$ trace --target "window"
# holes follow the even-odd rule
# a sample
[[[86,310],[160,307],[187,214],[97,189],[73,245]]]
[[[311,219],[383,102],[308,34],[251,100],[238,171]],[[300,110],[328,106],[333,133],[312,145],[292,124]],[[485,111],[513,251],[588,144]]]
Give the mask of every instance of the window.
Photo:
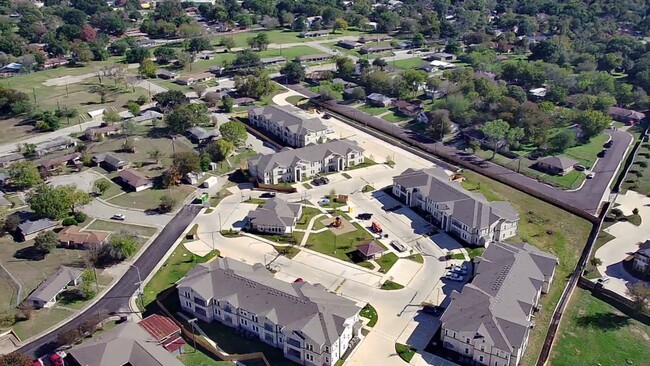
[[[470,344],[470,338],[466,338],[466,343],[469,344]]]
[[[467,348],[465,348],[465,354],[469,354],[469,349]]]
[[[482,362],[484,361],[484,356],[479,356],[479,361]]]
[[[449,330],[445,329],[445,335],[448,335],[448,331]]]
[[[310,351],[313,351],[314,349],[312,344],[306,344],[306,348]]]
[[[299,348],[301,347],[301,342],[296,340],[292,338],[288,338],[286,343],[294,347]]]
[[[189,297],[187,298],[191,297],[190,292],[186,291],[184,291],[183,294],[184,297]]]
[[[325,347],[325,352],[329,353],[330,351],[330,347],[328,346]]]
[[[185,305],[186,307],[190,307],[190,308],[192,307],[192,303],[189,301],[185,301]]]

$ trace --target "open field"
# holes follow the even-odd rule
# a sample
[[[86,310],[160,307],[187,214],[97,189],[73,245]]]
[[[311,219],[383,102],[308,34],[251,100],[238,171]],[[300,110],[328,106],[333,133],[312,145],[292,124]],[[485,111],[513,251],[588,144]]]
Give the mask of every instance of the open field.
[[[398,60],[391,62],[390,65],[400,69],[407,69],[416,68],[420,66],[428,64],[427,62],[416,56],[412,58]]]
[[[309,235],[305,246],[316,251],[351,263],[352,261],[347,254],[356,251],[355,245],[373,239],[372,235],[365,230],[358,224],[354,222],[355,231],[336,236],[330,229],[320,233],[313,233]]]
[[[266,33],[271,43],[279,44],[292,43],[304,43],[316,40],[322,40],[333,39],[345,36],[361,35],[368,34],[368,33],[351,29],[343,31],[338,31],[335,33],[328,36],[312,38],[300,38],[298,32],[280,29],[276,29],[274,30],[263,30],[251,32],[244,32],[232,34],[226,34],[217,37],[212,41],[213,45],[218,45],[221,38],[231,38],[235,41],[236,47],[248,47],[247,39],[253,37],[259,33]]]
[[[585,244],[592,225],[587,221],[524,193],[470,171],[465,171],[464,174],[467,179],[463,184],[465,188],[475,192],[484,194],[488,200],[508,200],[520,214],[518,235],[507,241],[514,242],[525,241],[541,249],[552,253],[558,256],[560,262],[557,268],[554,282],[549,292],[541,298],[542,309],[536,316],[537,325],[531,332],[529,346],[522,361],[522,365],[533,365],[540,351],[552,313],[566,284],[568,276],[573,270],[582,249]]]
[[[377,107],[366,104],[364,104],[360,106],[359,105],[358,109],[374,116],[384,113],[389,112],[391,108],[387,107]]]
[[[550,359],[550,363],[555,366],[574,365],[600,365],[604,366],[633,365],[649,365],[648,351],[650,347],[650,327],[629,317],[610,305],[592,296],[589,291],[578,288],[574,292],[568,308],[563,318]]]
[[[117,221],[100,220],[96,220],[85,229],[90,230],[97,230],[117,232],[121,231],[125,231],[137,236],[150,237],[156,233],[157,229],[153,227],[144,226],[138,225],[127,224]]]
[[[306,229],[308,225],[310,220],[315,216],[321,213],[322,213],[322,211],[316,208],[310,207],[303,207],[302,216],[297,222],[296,224],[296,228],[301,229]]]
[[[74,313],[68,309],[56,308],[44,309],[40,309],[33,312],[31,318],[28,320],[17,323],[12,327],[18,337],[23,340],[40,333],[69,317]]]
[[[393,123],[404,122],[409,120],[411,118],[400,114],[399,112],[390,112],[387,114],[382,116],[381,118],[389,122]]]

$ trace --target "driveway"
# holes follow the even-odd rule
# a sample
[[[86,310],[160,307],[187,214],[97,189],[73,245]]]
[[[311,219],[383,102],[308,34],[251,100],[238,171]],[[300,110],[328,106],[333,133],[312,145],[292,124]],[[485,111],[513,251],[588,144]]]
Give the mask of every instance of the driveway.
[[[103,176],[92,170],[87,170],[82,172],[69,175],[53,176],[49,178],[48,182],[51,186],[55,187],[63,185],[73,185],[84,192],[89,193],[93,191],[94,182],[99,179],[103,178]]]

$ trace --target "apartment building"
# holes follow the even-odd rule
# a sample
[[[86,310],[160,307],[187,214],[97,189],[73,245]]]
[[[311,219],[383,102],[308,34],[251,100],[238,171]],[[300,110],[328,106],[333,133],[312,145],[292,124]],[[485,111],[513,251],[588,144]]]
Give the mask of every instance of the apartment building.
[[[327,291],[325,287],[319,284],[312,284],[302,281],[290,283],[279,280],[261,264],[250,265],[230,258],[217,258],[216,260],[196,266],[177,284],[180,302],[183,310],[207,322],[217,321],[225,325],[236,328],[254,335],[262,341],[282,350],[286,358],[303,365],[334,365],[348,349],[352,345],[356,344],[361,325],[359,318],[360,308],[352,301]]]
[[[277,184],[283,182],[298,182],[322,173],[341,171],[364,162],[363,149],[354,142],[345,140],[335,140],[327,143],[309,146],[297,149],[285,149],[275,153],[263,155],[259,154],[248,160],[249,174],[261,183],[268,184]]]
[[[393,178],[393,184],[392,193],[408,206],[413,207],[425,212],[428,219],[443,230],[449,233],[471,245],[482,246],[487,246],[494,241],[501,241],[516,235],[518,226],[519,216],[517,212],[509,202],[503,201],[490,202],[480,194],[472,193],[462,188],[460,184],[452,179],[442,168],[435,168],[420,170],[408,169],[400,175]]]
[[[312,144],[318,143],[322,138],[326,138],[327,132],[327,127],[317,118],[306,119],[299,115],[297,109],[289,106],[282,106],[268,105],[260,107],[252,107],[248,109],[248,116],[251,124],[271,134],[289,146],[294,147],[303,147]]]
[[[489,246],[481,257],[475,258],[474,277],[471,283],[466,285],[461,292],[453,291],[450,296],[452,300],[441,317],[441,337],[443,347],[456,353],[460,362],[464,364],[499,366],[517,366],[526,350],[531,329],[535,326],[535,312],[540,309],[539,302],[541,295],[547,293],[552,282],[558,260],[554,255],[539,250],[529,244],[523,243],[513,245],[500,242],[496,242]]]

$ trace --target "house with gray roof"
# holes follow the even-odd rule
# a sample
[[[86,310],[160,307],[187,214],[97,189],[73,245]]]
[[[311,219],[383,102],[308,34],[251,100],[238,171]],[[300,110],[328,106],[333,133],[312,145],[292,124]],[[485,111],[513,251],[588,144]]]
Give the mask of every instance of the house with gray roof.
[[[294,150],[287,148],[275,153],[263,155],[259,154],[248,160],[249,174],[261,183],[268,184],[277,184],[283,182],[298,182],[322,173],[341,171],[364,162],[363,149],[354,142],[345,140],[335,140],[322,144],[312,145]]]
[[[452,291],[450,304],[440,318],[441,326],[441,339],[443,347],[457,353],[470,364],[505,366],[514,366],[518,365],[526,349],[531,329],[535,326],[534,313],[540,309],[539,301],[542,294],[547,293],[553,280],[558,260],[556,256],[542,251],[526,243],[512,244],[497,242],[489,246],[480,257],[475,258],[474,277],[471,283],[466,285],[461,292]]]
[[[202,144],[210,141],[218,135],[217,131],[213,129],[207,130],[203,128],[198,126],[194,126],[187,130],[188,137],[194,142],[198,144]]]
[[[251,124],[269,133],[289,146],[294,147],[303,147],[313,143],[317,143],[321,138],[325,138],[327,134],[327,127],[317,118],[305,118],[300,115],[297,108],[290,106],[267,105],[259,107],[252,107],[248,109],[248,116]]]
[[[37,234],[43,231],[54,228],[57,224],[57,222],[46,218],[41,219],[33,221],[29,219],[25,221],[18,225],[17,229],[17,233],[23,241],[26,241],[35,238]]]
[[[246,219],[248,229],[253,231],[265,233],[279,234],[292,233],[297,221],[302,216],[302,205],[298,203],[289,203],[278,197],[267,200],[264,204],[249,212]]]
[[[536,165],[537,169],[547,172],[551,174],[560,175],[564,175],[574,170],[574,166],[579,163],[577,160],[562,156],[548,156],[537,161]]]
[[[144,366],[183,366],[182,362],[176,358],[175,354],[171,353],[138,323],[130,322],[125,322],[107,331],[86,340],[81,344],[67,351],[66,364],[89,366],[114,366],[121,365]]]
[[[632,264],[634,269],[646,275],[650,275],[650,240],[647,240],[639,245],[639,249],[635,252],[633,256],[633,260]]]
[[[163,118],[163,114],[159,112],[152,110],[148,110],[133,118],[133,121],[137,123],[142,123],[154,120],[158,120]]]
[[[122,159],[118,156],[111,153],[101,153],[92,157],[91,161],[98,166],[102,166],[108,171],[120,171],[129,167],[130,162]]]
[[[360,330],[359,312],[361,308],[352,301],[330,292],[321,284],[312,284],[302,281],[290,283],[278,279],[263,265],[259,263],[252,265],[228,258],[218,258],[211,262],[197,265],[182,279],[177,283],[180,303],[183,310],[198,318],[208,322],[217,321],[227,326],[245,330],[255,335],[261,341],[281,349],[285,357],[302,365],[334,365],[356,340]]]
[[[58,268],[56,272],[40,283],[38,287],[27,297],[25,301],[36,308],[51,308],[57,301],[57,296],[69,286],[75,286],[79,284],[83,270],[78,268],[75,268],[64,266]]]
[[[494,241],[501,241],[516,235],[518,226],[519,216],[517,212],[509,202],[501,201],[489,202],[483,195],[470,192],[466,190],[457,182],[452,180],[443,169],[435,167],[430,169],[416,170],[409,168],[400,175],[393,178],[392,193],[408,206],[413,207],[427,213],[433,223],[437,225],[443,230],[472,245],[487,246]]]
[[[24,160],[24,156],[22,154],[18,153],[13,153],[11,154],[5,155],[0,157],[0,167],[4,168],[9,166],[16,162]]]
[[[61,136],[51,140],[42,142],[36,145],[36,151],[37,155],[41,156],[47,154],[51,152],[63,150],[73,147],[77,145],[78,140],[70,137],[65,136]]]

